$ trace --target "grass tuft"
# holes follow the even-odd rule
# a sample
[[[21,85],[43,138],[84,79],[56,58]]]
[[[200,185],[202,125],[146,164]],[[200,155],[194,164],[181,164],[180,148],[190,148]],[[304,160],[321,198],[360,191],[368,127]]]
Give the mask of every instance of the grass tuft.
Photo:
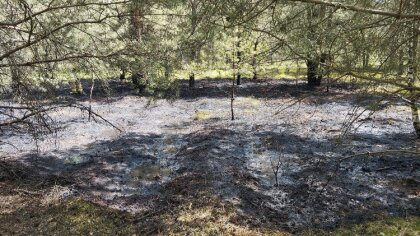
[[[212,115],[210,111],[202,110],[204,111],[197,111],[194,116],[194,120],[198,120],[197,121],[203,120],[210,119]]]

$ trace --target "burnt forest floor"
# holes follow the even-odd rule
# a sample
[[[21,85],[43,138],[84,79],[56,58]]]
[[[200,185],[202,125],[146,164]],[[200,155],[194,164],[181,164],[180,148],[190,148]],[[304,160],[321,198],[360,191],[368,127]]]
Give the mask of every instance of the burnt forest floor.
[[[267,235],[303,234],[308,235],[380,235],[418,235],[420,230],[420,158],[416,154],[420,148],[412,127],[410,110],[398,98],[368,93],[359,88],[349,88],[346,84],[333,85],[327,94],[324,87],[311,91],[302,80],[245,80],[237,88],[234,102],[235,120],[230,120],[230,80],[210,79],[197,81],[195,90],[188,89],[186,81],[180,84],[179,98],[171,101],[133,95],[129,83],[113,81],[97,88],[93,94],[92,109],[122,130],[122,133],[99,120],[88,122],[88,114],[72,108],[64,108],[51,111],[49,115],[58,128],[53,134],[42,136],[35,141],[31,135],[4,130],[0,136],[0,235],[136,235]],[[69,88],[57,92],[54,96],[89,105],[89,95],[76,97],[69,95]],[[11,100],[4,99],[2,104],[14,104]]]

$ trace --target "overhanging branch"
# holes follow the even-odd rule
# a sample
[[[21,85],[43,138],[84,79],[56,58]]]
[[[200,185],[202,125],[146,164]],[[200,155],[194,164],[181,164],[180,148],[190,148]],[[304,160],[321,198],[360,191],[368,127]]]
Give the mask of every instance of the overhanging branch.
[[[420,20],[420,14],[416,13],[407,13],[393,12],[384,10],[367,8],[363,7],[345,4],[338,2],[334,2],[322,0],[289,0],[287,1],[294,2],[300,2],[316,4],[324,5],[337,8],[340,9],[366,13],[375,15],[379,15],[397,18],[411,19]]]

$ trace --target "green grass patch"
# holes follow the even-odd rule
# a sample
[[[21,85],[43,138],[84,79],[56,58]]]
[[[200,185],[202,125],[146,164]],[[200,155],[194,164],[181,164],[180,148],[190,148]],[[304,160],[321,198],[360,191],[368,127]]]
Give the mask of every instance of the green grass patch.
[[[260,65],[257,69],[258,78],[298,78],[306,76],[306,65],[302,62],[297,63],[295,62],[275,62],[273,63],[268,63]],[[188,79],[190,71],[188,70],[193,70],[195,74],[196,79],[204,79],[208,78],[212,79],[223,78],[232,78],[237,71],[227,67],[225,68],[200,68],[185,70],[178,70],[174,72],[176,78],[181,79]],[[253,78],[253,69],[251,65],[245,64],[239,70],[243,78]]]
[[[379,220],[359,224],[344,226],[341,227],[332,232],[316,232],[309,230],[302,234],[306,236],[315,235],[324,235],[347,236],[371,236],[369,235],[388,236],[400,235],[405,236],[416,236],[420,235],[420,216],[413,216],[409,217],[390,217]]]
[[[136,231],[133,226],[132,222],[132,218],[129,214],[108,208],[77,198],[48,206],[43,206],[35,204],[28,207],[22,208],[8,215],[0,215],[0,220],[2,224],[0,227],[0,231],[6,235],[133,235]]]

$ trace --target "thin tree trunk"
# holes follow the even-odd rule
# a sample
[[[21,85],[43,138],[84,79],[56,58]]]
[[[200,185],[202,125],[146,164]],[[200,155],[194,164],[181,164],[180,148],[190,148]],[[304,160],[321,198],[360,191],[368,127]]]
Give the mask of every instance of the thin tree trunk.
[[[237,85],[241,85],[241,75],[240,71],[239,71],[242,59],[242,53],[240,48],[241,44],[240,39],[240,33],[238,28],[237,37],[237,53],[236,51],[237,61],[238,61],[237,64],[238,69],[236,81],[237,81]]]
[[[368,49],[365,47],[366,48],[362,48],[362,66],[364,70],[368,69],[369,63],[369,58],[370,58]],[[362,28],[360,31],[362,38],[362,44],[365,45],[366,45],[366,37],[365,32]]]
[[[142,7],[139,3],[133,3],[132,8],[132,18],[131,18],[133,33],[134,40],[140,43],[142,41],[142,37],[144,28],[143,17],[144,15]],[[136,71],[133,71],[133,74],[131,79],[134,86],[137,94],[141,94],[145,88],[146,87],[145,78],[145,74],[143,70],[140,65],[140,69]]]
[[[253,69],[253,78],[255,81],[258,77],[257,70],[257,60],[256,56],[259,42],[258,40],[258,38],[254,44],[253,53],[252,65]]]
[[[398,53],[398,64],[397,73],[400,78],[404,73],[404,52],[403,48],[401,48]]]
[[[171,68],[169,63],[168,60],[165,60],[164,63],[163,68],[164,66],[164,76],[166,80],[169,80],[171,72]]]
[[[197,24],[198,24],[197,9],[197,4],[195,0],[190,0],[191,8],[191,19],[190,17],[191,23],[191,37],[196,32]],[[198,54],[196,46],[191,45],[190,52],[190,57],[191,63],[195,62],[197,60],[197,56]],[[195,74],[193,70],[191,70],[189,76],[189,88],[192,89],[195,87]]]
[[[417,64],[416,57],[417,59],[418,34],[417,23],[414,21],[410,23],[409,29],[411,38],[408,47],[408,52],[409,56],[408,65],[408,84],[410,88],[409,93],[410,91],[410,104],[412,115],[412,122],[418,138],[420,139],[420,121],[417,102],[418,92],[414,90],[417,80]],[[417,9],[419,4],[417,2],[415,5],[415,9]]]
[[[369,63],[370,57],[369,52],[365,51],[363,57],[363,67],[364,69],[368,69],[369,67]]]
[[[13,93],[14,96],[18,98],[21,96],[22,92],[21,90],[22,88],[21,74],[18,68],[18,67],[12,65],[15,64],[15,61],[13,57],[9,57],[8,59],[9,63],[13,66],[10,67],[11,79],[11,89]]]
[[[232,82],[231,95],[231,119],[232,121],[235,120],[234,112],[234,108],[233,105],[234,107],[235,93],[235,74],[234,74]]]
[[[234,111],[234,107],[235,91],[235,71],[236,67],[235,58],[235,42],[233,45],[232,65],[233,73],[232,83],[231,92],[231,119],[232,121],[235,120]]]
[[[16,67],[12,66],[10,69],[11,73],[11,85],[12,91],[14,95],[15,96],[19,97],[21,94],[21,86],[20,75],[18,69]]]
[[[95,79],[93,77],[91,81],[92,82],[91,89],[90,87],[89,100],[89,115],[88,119],[89,123],[91,121],[92,113],[92,108],[93,92],[95,83]]]

